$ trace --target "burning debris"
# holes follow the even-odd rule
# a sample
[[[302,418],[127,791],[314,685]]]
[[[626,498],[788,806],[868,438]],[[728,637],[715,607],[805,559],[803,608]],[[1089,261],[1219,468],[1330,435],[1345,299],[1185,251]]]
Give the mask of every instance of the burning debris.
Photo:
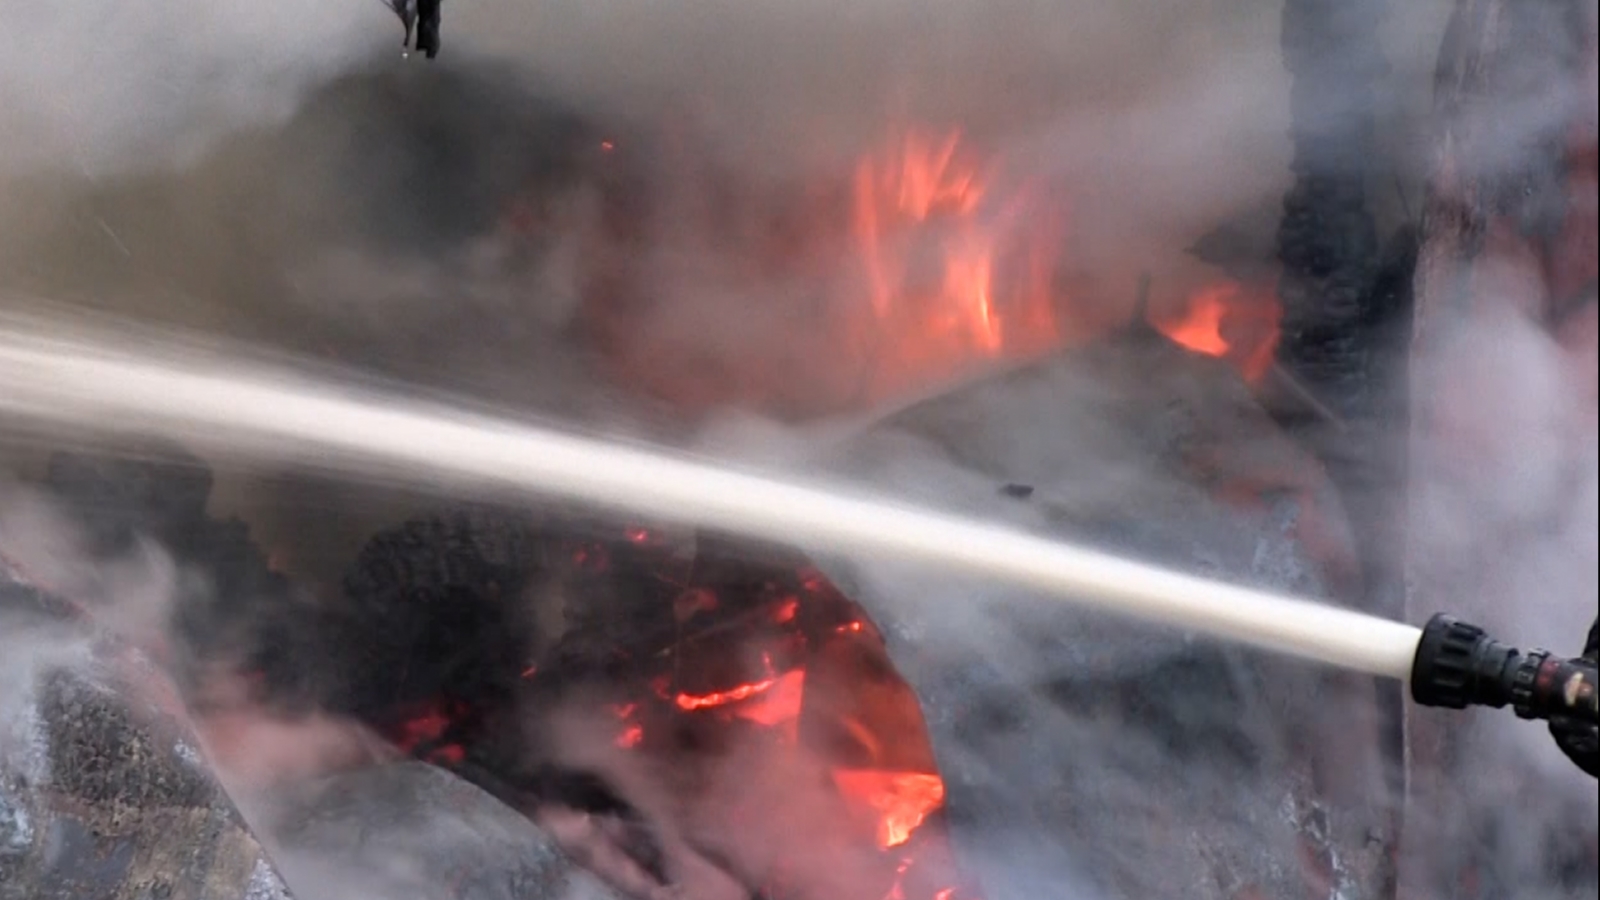
[[[868,616],[798,554],[711,535],[689,535],[565,514],[534,518],[475,508],[410,521],[374,536],[355,561],[339,599],[299,597],[234,524],[213,520],[204,512],[210,476],[190,458],[148,462],[60,454],[49,468],[55,497],[85,521],[107,522],[95,546],[110,554],[126,546],[128,532],[161,536],[200,586],[175,598],[171,648],[202,735],[223,752],[222,724],[253,708],[290,720],[311,712],[361,723],[399,753],[456,773],[547,830],[617,888],[644,898],[672,884],[694,892],[697,878],[724,885],[773,900],[969,897],[939,822],[945,793],[916,698],[896,673]],[[807,803],[806,826],[820,831],[789,855],[781,837],[797,787],[789,778],[805,779],[820,799]],[[825,845],[842,873],[817,886],[817,845]],[[664,770],[677,773],[659,784],[638,774]],[[194,484],[194,490],[151,489],[170,483]]]
[[[736,407],[795,417],[862,410],[955,377],[1089,343],[1126,327],[1129,310],[1195,353],[1227,359],[1254,382],[1272,365],[1279,315],[1271,281],[1217,281],[1154,313],[1110,298],[1073,278],[1070,205],[1060,186],[1014,171],[959,129],[899,128],[854,164],[798,184],[752,185],[718,168],[713,151],[695,154],[693,134],[680,127],[666,137],[638,136],[624,153],[607,154],[598,184],[606,211],[592,236],[581,311],[589,334],[617,379],[690,412]],[[744,295],[761,295],[782,309],[783,340],[765,340],[766,318],[706,309]],[[725,339],[713,316],[733,316],[738,327]],[[688,243],[713,235],[717,252]],[[687,333],[682,322],[705,324]]]
[[[1259,835],[1287,795],[1302,809],[1333,801],[1304,792],[1301,768],[1282,761],[1324,724],[1284,727],[1259,711],[1286,700],[1296,679],[1236,659],[1007,600],[1003,619],[1029,632],[1007,637],[994,630],[994,601],[980,587],[954,594],[943,607],[989,650],[1018,643],[1005,658],[944,657],[946,641],[905,616],[908,594],[951,589],[889,583],[870,569],[852,591],[798,552],[553,508],[521,513],[472,506],[406,521],[369,539],[336,595],[314,596],[275,572],[238,524],[214,521],[206,511],[207,477],[191,462],[137,464],[63,455],[50,468],[55,495],[78,514],[160,534],[195,585],[175,600],[172,654],[201,728],[253,708],[288,718],[315,713],[357,723],[399,754],[451,771],[520,813],[625,895],[648,898],[671,886],[705,898],[950,900],[1033,891],[1015,877],[1072,878],[1139,895],[1160,888],[1152,873],[1097,869],[1078,858],[1107,828],[1088,826],[1110,790],[1101,777],[1157,778],[1130,758],[1108,771],[1093,741],[1062,757],[1055,735],[1000,773],[972,754],[988,733],[1017,738],[1011,722],[1087,718],[1095,735],[1107,727],[1093,697],[1124,697],[1148,714],[1122,740],[1149,756],[1165,741],[1207,750],[1190,762],[1191,790],[1168,784],[1168,818],[1180,832],[1219,810],[1214,793],[1254,768],[1273,775],[1228,809],[1235,825],[1200,838],[1189,866],[1161,877],[1294,885],[1295,824],[1282,831],[1283,846],[1262,850]],[[1119,548],[1196,567],[1312,586],[1341,562],[1337,513],[1311,468],[1283,443],[1228,365],[1191,354],[1150,328],[1046,361],[907,409],[871,431],[851,458],[872,466],[885,442],[926,441],[953,454],[942,485],[1005,507],[999,514],[1049,531],[1109,527]],[[1114,474],[1120,465],[1166,475],[1145,487],[1187,513],[1157,531],[1125,532],[1114,505],[1129,486],[1106,484],[1103,497],[1072,494],[1094,481],[1070,476],[1077,466]],[[1031,449],[993,445],[1017,414],[1038,421],[1121,423],[1118,431],[1069,431]],[[1338,805],[1315,856],[1342,859],[1336,877],[1355,883],[1369,876],[1348,868],[1362,851],[1342,843],[1358,816]],[[995,835],[1074,836],[1064,857],[1010,858],[989,845]],[[1141,384],[1158,414],[1094,388],[1109,381]],[[880,625],[923,632],[892,660]],[[1171,702],[1204,720],[1153,712]],[[1304,561],[1317,536],[1326,564]],[[1232,447],[1249,420],[1264,429]],[[1197,384],[1201,370],[1230,388]],[[337,764],[371,765],[382,753]],[[1136,447],[1159,458],[1131,460]]]
[[[932,578],[897,565],[849,565],[847,579],[888,636],[890,654],[923,703],[946,790],[952,838],[973,876],[992,897],[1048,897],[1068,883],[1119,897],[1210,897],[1379,896],[1391,832],[1364,787],[1380,783],[1385,763],[1377,734],[1355,724],[1373,709],[1373,688],[1041,602],[1020,593]],[[911,495],[1183,569],[1318,595],[1350,577],[1355,554],[1338,498],[1314,461],[1280,431],[1225,362],[1197,357],[1151,329],[1134,331],[921,401],[876,422],[838,450],[836,465]],[[1130,522],[1123,511],[1131,505],[1152,514]],[[1163,866],[1149,867],[1147,853],[1160,853]]]
[[[209,473],[192,457],[154,464],[61,456],[45,479],[102,557],[159,542],[181,573],[169,632],[154,650],[171,668],[208,749],[221,762],[274,726],[299,758],[315,757],[313,798],[270,819],[286,874],[327,885],[315,850],[334,850],[380,876],[357,887],[409,897],[693,896],[697,900],[973,900],[1031,900],[1068,891],[1123,897],[1379,897],[1391,881],[1395,818],[1381,801],[1400,756],[1368,681],[1312,674],[1179,636],[1134,629],[976,585],[567,510],[461,507],[414,518],[372,535],[340,585],[321,591],[280,571],[243,524],[208,513]],[[518,390],[552,357],[597,358],[619,386],[697,415],[737,407],[794,419],[870,408],[973,371],[1004,370],[877,417],[829,463],[1047,534],[1062,534],[1185,569],[1378,606],[1395,599],[1393,509],[1361,494],[1387,481],[1370,434],[1396,423],[1381,384],[1416,255],[1415,234],[1401,228],[1383,254],[1367,194],[1371,93],[1380,64],[1372,4],[1289,0],[1282,43],[1294,77],[1296,171],[1272,265],[1173,290],[1153,304],[1148,278],[1129,305],[1077,275],[1075,209],[1062,186],[1036,177],[975,130],[899,117],[830,168],[761,180],[706,145],[691,116],[663,113],[664,127],[590,129],[498,94],[511,79],[336,82],[286,130],[284,159],[332,159],[352,202],[262,196],[308,179],[274,178],[225,202],[283,220],[393,243],[411,267],[360,260],[317,283],[292,264],[260,280],[320,311],[327,296],[384,298],[361,312],[395,325],[371,340],[403,345],[406,363],[453,380],[484,357],[487,334],[510,352]],[[1298,449],[1250,395],[1287,378],[1319,415],[1311,433],[1322,461]],[[0,790],[0,867],[42,847],[39,810]],[[394,0],[409,43],[430,59],[439,51],[439,0]],[[592,414],[570,378],[537,389]],[[312,754],[313,720],[336,731],[337,752]],[[165,795],[117,805],[200,806],[180,780],[182,803]],[[1314,108],[1326,98],[1352,107],[1329,117]],[[89,744],[117,743],[121,730],[106,727]],[[272,763],[277,779],[308,774]]]

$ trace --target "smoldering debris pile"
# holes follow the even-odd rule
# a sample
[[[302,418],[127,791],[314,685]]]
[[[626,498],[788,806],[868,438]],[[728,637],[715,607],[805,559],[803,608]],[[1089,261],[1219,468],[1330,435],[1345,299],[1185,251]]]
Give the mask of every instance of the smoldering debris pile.
[[[25,581],[26,566],[0,564],[0,635],[8,677],[0,702],[0,898],[76,900],[84,897],[291,900],[329,900],[358,894],[386,900],[413,898],[601,900],[610,895],[531,821],[442,769],[389,764],[383,752],[356,757],[357,772],[324,769],[247,799],[250,821],[240,815],[201,748],[216,748],[242,716],[285,723],[283,742],[305,738],[293,725],[305,708],[310,682],[283,677],[295,664],[315,673],[302,642],[279,646],[284,618],[306,610],[286,581],[273,574],[241,523],[206,517],[210,470],[182,453],[136,459],[58,454],[47,481],[62,508],[74,511],[87,563],[115,558],[137,541],[159,540],[193,579],[173,600],[169,642],[155,648],[174,665],[159,668],[146,653],[101,630],[86,609]],[[226,660],[227,669],[274,681],[268,695],[219,700],[204,679]],[[293,757],[314,757],[320,750],[307,742]],[[226,652],[240,646],[257,651],[235,659]],[[178,675],[178,704],[168,672]]]
[[[928,708],[931,736],[946,777],[957,844],[976,860],[991,896],[1038,898],[1072,882],[1119,897],[1301,896],[1308,888],[1372,898],[1387,876],[1383,849],[1396,827],[1384,803],[1383,774],[1394,761],[1371,723],[1379,689],[1367,679],[1348,679],[1096,615],[1067,611],[1022,595],[889,566],[856,566],[857,596],[883,623],[893,656]],[[1352,553],[1343,512],[1320,467],[1278,429],[1225,364],[1190,354],[1154,332],[1137,328],[1128,334],[915,404],[875,424],[841,449],[840,464],[910,495],[955,503],[977,514],[1187,570],[1317,597],[1346,577]],[[1160,853],[1164,865],[1151,868],[1146,853]]]
[[[860,561],[816,566],[798,552],[614,520],[581,510],[448,507],[373,534],[338,591],[320,594],[277,573],[242,523],[215,520],[208,511],[209,473],[194,457],[146,451],[143,459],[58,455],[46,481],[56,501],[82,524],[91,553],[113,555],[145,538],[160,542],[183,573],[170,613],[166,656],[202,737],[223,719],[322,716],[349,723],[380,748],[310,772],[334,811],[260,810],[292,887],[309,898],[323,885],[361,883],[414,896],[442,870],[486,896],[552,897],[576,858],[629,897],[649,897],[671,885],[701,898],[1028,898],[1067,882],[1111,896],[1167,896],[1195,885],[1220,900],[1254,889],[1288,896],[1319,880],[1357,891],[1380,881],[1387,820],[1371,803],[1379,743],[1305,698],[1337,692],[1342,713],[1371,705],[1371,683],[1346,684],[1167,635],[1149,634],[976,585],[948,585]],[[1194,570],[1313,592],[1339,568],[1339,553],[1309,535],[1338,532],[1339,513],[1316,474],[1253,404],[1231,370],[1146,332],[981,382],[889,417],[851,444],[844,465],[1042,532],[1069,535]],[[371,813],[377,823],[461,814],[433,846],[375,843],[350,852],[364,871],[332,874],[304,848],[335,846],[365,795],[391,797],[405,813]],[[482,884],[441,863],[383,867],[378,860],[449,858],[449,834],[531,848]],[[1143,507],[1168,510],[1140,526],[1102,496],[1083,495],[1077,466],[1104,473],[1145,472]],[[1055,441],[1029,449],[1000,439],[1023,422],[1063,422]],[[1144,373],[1145,404],[1088,386],[1128,380],[1124,367]],[[1343,793],[1315,783],[1330,765],[1341,767]],[[445,772],[385,762],[408,756]],[[1171,865],[1143,865],[1156,852]]]

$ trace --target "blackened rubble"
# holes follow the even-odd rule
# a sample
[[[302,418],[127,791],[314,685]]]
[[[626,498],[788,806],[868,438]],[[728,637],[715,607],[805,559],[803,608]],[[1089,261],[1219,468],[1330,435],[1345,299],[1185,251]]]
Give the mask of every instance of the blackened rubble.
[[[461,597],[474,609],[563,598],[563,631],[541,651],[514,661],[509,638],[486,634],[485,653],[468,656],[498,671],[473,681],[431,682],[446,694],[427,702],[409,686],[400,705],[378,696],[365,715],[412,754],[446,766],[537,821],[559,808],[589,816],[634,875],[605,864],[590,840],[571,847],[619,885],[677,883],[686,865],[715,869],[731,882],[776,898],[807,896],[775,884],[772,861],[751,862],[749,846],[723,846],[725,836],[654,819],[605,776],[532,726],[576,707],[615,721],[617,746],[677,775],[667,781],[693,785],[748,774],[756,788],[768,774],[722,761],[745,745],[771,746],[779,754],[796,741],[832,765],[933,774],[931,754],[912,752],[924,732],[914,701],[890,666],[865,615],[796,552],[713,534],[684,535],[578,517],[518,533],[512,544],[495,540],[507,521],[483,512],[415,520],[373,539],[349,584],[367,595],[363,616],[381,615],[391,602],[413,603],[419,627],[447,628],[445,606],[429,604],[440,583],[482,583],[483,557],[465,548],[517,546],[520,565],[497,566],[496,588]],[[885,856],[879,897],[899,878],[907,896],[930,896],[954,885],[946,862],[933,852],[921,872],[895,874],[896,857]],[[862,744],[861,728],[886,726],[899,743],[888,759]],[[400,637],[381,652],[403,653],[413,640],[391,627],[370,627],[366,632]],[[441,673],[451,669],[449,653],[418,654],[412,649],[411,666],[438,659]],[[776,686],[804,674],[805,700]],[[847,698],[859,690],[879,698],[875,705],[854,709]],[[898,689],[913,713],[896,720],[891,697]],[[682,846],[669,853],[662,828],[678,831]],[[405,563],[378,564],[398,551],[414,559]],[[780,805],[763,813],[780,824],[786,813]],[[525,636],[516,647],[523,653],[542,642]],[[497,587],[520,584],[520,598]],[[399,591],[384,602],[371,599],[390,589]],[[943,834],[940,826],[926,823],[920,831]]]
[[[814,779],[844,828],[796,842],[837,848],[858,858],[842,894],[963,897],[937,809],[943,796],[915,698],[888,660],[881,637],[863,612],[796,551],[714,534],[678,534],[560,509],[527,515],[480,506],[450,506],[376,533],[358,554],[337,594],[314,598],[275,573],[239,523],[218,521],[205,512],[207,479],[191,457],[142,460],[58,457],[50,483],[67,509],[121,523],[96,546],[126,549],[138,534],[161,539],[197,584],[177,598],[172,633],[191,707],[210,712],[207,679],[228,671],[251,687],[250,703],[285,716],[312,711],[358,720],[406,754],[458,775],[537,824],[552,823],[567,849],[631,896],[643,897],[686,878],[704,878],[781,900],[804,896],[816,862],[785,870],[783,803],[793,788],[784,787],[752,808],[771,823],[758,851],[705,803],[689,828],[670,809],[700,803],[697,787],[720,782],[721,803],[735,803],[752,788],[789,784],[761,766],[769,747],[784,772]],[[541,724],[574,709],[618,733],[599,747],[674,773],[660,788],[673,799],[646,805],[590,752],[554,741]],[[161,484],[189,499],[168,509]],[[230,603],[204,586],[236,588]],[[920,793],[900,797],[903,779]]]
[[[459,513],[409,522],[373,538],[348,580],[344,602],[320,604],[273,570],[240,521],[213,519],[206,509],[212,477],[204,463],[171,447],[145,446],[130,455],[58,454],[50,463],[45,484],[88,536],[88,548],[109,560],[144,541],[157,541],[189,577],[173,604],[170,635],[185,698],[201,717],[212,711],[208,678],[232,673],[251,685],[250,705],[287,718],[310,711],[348,715],[392,737],[426,701],[458,700],[473,725],[506,716],[537,631],[505,615],[517,606],[510,600],[538,567],[530,564],[528,531],[510,518]],[[279,834],[305,884],[304,897],[341,897],[351,885],[423,891],[420,895],[476,900],[611,896],[603,887],[583,881],[571,860],[535,824],[444,772],[388,767],[374,773],[339,776],[276,812],[295,827]],[[123,714],[66,683],[61,702],[39,707],[50,734],[50,783],[92,814],[139,824],[150,809],[199,808],[218,794],[207,776],[191,767],[170,778]],[[580,792],[584,776],[545,769],[532,794],[498,792],[525,813],[538,804],[586,802],[602,815],[626,808],[600,783]],[[481,831],[467,878],[457,865],[431,867],[396,887],[395,855],[402,851],[459,860],[446,839],[464,829]],[[15,598],[34,617],[71,604],[51,604],[33,590]],[[143,842],[164,854],[160,831],[118,838]],[[21,883],[33,888],[56,876],[29,870]],[[103,876],[113,880],[141,857],[135,853]],[[444,843],[418,836],[430,824]],[[326,851],[337,844],[345,856],[336,864]],[[433,810],[429,798],[448,800],[450,806]],[[501,754],[522,757],[533,753],[501,748]],[[429,745],[402,747],[425,756]],[[83,853],[105,854],[91,842]]]
[[[256,674],[271,686],[274,703],[303,709],[324,686],[314,683],[319,673],[304,662],[318,657],[308,642],[306,623],[316,621],[319,611],[310,597],[273,569],[241,520],[212,518],[207,509],[214,477],[206,463],[180,449],[166,444],[146,444],[115,454],[59,453],[51,458],[43,485],[84,534],[88,552],[102,559],[114,559],[132,551],[141,540],[159,547],[187,577],[179,578],[169,626],[173,640],[172,673],[183,689],[195,694],[208,670],[219,665]]]

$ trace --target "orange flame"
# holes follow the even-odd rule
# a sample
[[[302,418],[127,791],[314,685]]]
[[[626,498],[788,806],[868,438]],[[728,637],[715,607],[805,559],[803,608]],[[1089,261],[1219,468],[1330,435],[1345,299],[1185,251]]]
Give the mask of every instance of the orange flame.
[[[737,263],[738,276],[800,288],[805,310],[778,313],[805,323],[792,331],[791,362],[737,341],[699,343],[694,336],[663,336],[660,329],[641,328],[633,311],[676,302],[653,294],[647,278],[616,262],[635,253],[628,203],[618,201],[616,222],[605,227],[617,256],[598,254],[586,294],[604,351],[639,388],[693,412],[723,405],[768,405],[807,416],[877,402],[994,359],[1026,360],[1115,328],[1128,320],[1105,306],[1089,307],[1063,287],[1068,212],[1047,183],[1026,181],[975,154],[961,131],[908,130],[823,183],[773,197],[757,190],[748,209],[731,190],[710,224]],[[1227,282],[1195,292],[1180,316],[1156,325],[1196,352],[1225,359],[1254,381],[1269,369],[1278,326],[1271,295]],[[697,206],[670,218],[689,229],[707,212]]]
[[[1221,323],[1227,312],[1226,308],[1214,292],[1205,292],[1194,297],[1187,311],[1182,318],[1162,328],[1165,334],[1175,342],[1198,353],[1211,356],[1222,356],[1228,352],[1229,344],[1221,335]]]
[[[937,774],[870,770],[836,770],[833,774],[835,783],[843,794],[875,811],[879,817],[877,837],[880,847],[887,849],[905,844],[927,816],[943,804],[946,788]]]
[[[1181,316],[1156,323],[1159,330],[1175,342],[1197,353],[1228,359],[1252,382],[1259,380],[1272,365],[1277,344],[1280,311],[1275,299],[1264,291],[1252,295],[1240,285],[1229,282],[1203,289],[1190,297],[1185,311]]]
[[[962,158],[958,131],[936,141],[912,132],[882,157],[867,157],[857,166],[853,188],[853,234],[864,272],[874,330],[866,345],[881,376],[899,382],[930,374],[926,369],[949,369],[965,361],[1036,349],[1056,342],[1056,327],[1047,266],[1023,266],[1023,278],[1003,279],[999,264],[1013,252],[1028,250],[1031,263],[1054,254],[1047,245],[1052,229],[1036,229],[1022,241],[1008,240],[990,189],[978,168]]]
[[[1004,357],[1027,357],[1057,346],[1077,324],[1055,286],[1064,229],[1058,217],[1020,193],[1003,196],[979,167],[964,158],[958,131],[937,140],[915,133],[903,137],[888,154],[869,156],[858,164],[853,183],[853,235],[864,272],[872,330],[864,348],[877,372],[874,394],[894,391],[928,377],[945,376],[967,362]],[[1271,364],[1277,337],[1277,304],[1268,292],[1249,292],[1234,282],[1222,282],[1192,294],[1182,315],[1157,325],[1175,341],[1198,353],[1227,359],[1254,382]],[[1027,228],[1019,230],[1017,221],[1025,208]]]

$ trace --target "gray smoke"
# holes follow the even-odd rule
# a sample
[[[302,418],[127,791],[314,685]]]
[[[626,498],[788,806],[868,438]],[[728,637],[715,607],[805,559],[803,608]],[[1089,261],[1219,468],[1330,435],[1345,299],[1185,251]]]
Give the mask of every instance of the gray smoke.
[[[1216,275],[1182,251],[1222,220],[1273,218],[1288,178],[1288,88],[1278,47],[1278,3],[1046,0],[446,0],[443,55],[432,64],[399,59],[400,26],[378,0],[84,3],[0,1],[12,44],[0,67],[0,288],[17,287],[155,321],[242,336],[614,430],[640,431],[653,412],[599,376],[570,330],[596,212],[594,194],[569,168],[570,147],[670,122],[689,136],[668,223],[627,252],[650,264],[657,289],[637,328],[662,330],[690,349],[790,360],[803,329],[787,316],[807,298],[796,285],[754,283],[701,202],[717,178],[758,199],[834,174],[883,141],[891,122],[957,127],[1011,175],[1056,185],[1070,210],[1069,252],[1082,302],[1108,321],[1127,319],[1141,271],[1153,273],[1157,309]],[[1561,347],[1522,318],[1475,323],[1451,338],[1421,382],[1441,397],[1412,529],[1419,566],[1444,572],[1489,553],[1500,558],[1493,579],[1463,585],[1458,610],[1518,642],[1572,652],[1595,609],[1596,481],[1592,325]],[[1095,638],[1039,647],[994,626],[1003,617],[1063,628],[1025,601],[866,565],[847,567],[892,634],[932,710],[975,687],[940,675],[964,670],[1024,710],[1028,732],[961,744],[953,717],[930,724],[953,751],[943,761],[983,785],[994,762],[1038,776],[1009,786],[1036,795],[1057,791],[1150,815],[1213,805],[1227,813],[1214,842],[1171,828],[1172,859],[1210,860],[1261,834],[1288,841],[1272,802],[1291,791],[1275,780],[1234,791],[1247,778],[1210,759],[1187,765],[1193,780],[1154,797],[1144,773],[1179,766],[1167,746],[1056,708],[1033,684],[1076,674],[1143,671],[1186,649],[1183,638],[1073,620],[1070,631]],[[1114,417],[1149,373],[1094,371],[1069,378],[1093,398],[1075,420],[1031,397],[990,396],[997,431],[963,456],[922,435],[875,435],[876,482],[1048,531],[1087,517],[1113,531],[1105,543],[1267,583],[1319,591],[1282,560],[1280,508],[1242,525],[1142,451],[1157,438]],[[327,581],[375,521],[400,519],[416,497],[367,487],[264,479],[224,472],[217,502],[265,525],[265,539]],[[1432,138],[1425,116],[1446,1],[1390,3],[1383,40],[1393,69],[1378,114],[1384,158],[1372,192],[1387,224],[1416,211]],[[1086,869],[1126,874],[1152,868],[1134,839],[1145,827],[1128,813],[1058,834],[1016,827],[965,833],[982,866],[1011,866],[995,897],[1096,896]],[[1486,776],[1469,786],[1468,806],[1557,822],[1594,818],[1592,795],[1538,729],[1485,716],[1467,752],[1485,774],[1534,758],[1541,768],[1524,778]],[[42,547],[38,506],[0,499],[0,549],[25,543],[78,593],[107,597],[135,628],[150,628],[180,573],[151,555],[90,565]],[[1570,108],[1571,97],[1540,97],[1482,111],[1497,130],[1476,163],[1499,167]],[[549,200],[550,230],[530,264],[497,236],[504,198],[533,182]],[[335,722],[327,742],[252,719],[239,742],[264,752],[237,762],[252,774],[318,769],[267,751],[347,746]],[[701,437],[714,451],[817,467],[816,437],[772,426],[760,445],[723,432]],[[1536,848],[1511,841],[1486,853],[1509,880],[1538,889],[1550,880]],[[1263,759],[1292,757],[1269,700],[1242,718]],[[1034,481],[1039,498],[1023,512],[994,496],[998,480]],[[1227,421],[1227,444],[1250,457],[1274,442]],[[830,360],[800,360],[785,380],[831,384]],[[337,893],[353,876],[303,867]],[[1253,663],[1229,657],[1221,669],[1248,682]],[[1195,393],[1211,401],[1238,387],[1226,378]],[[1091,446],[1065,462],[1039,448]],[[1380,794],[1357,773],[1352,794]],[[0,455],[20,448],[0,432]]]
[[[282,121],[292,115],[303,95],[328,77],[353,65],[371,47],[384,22],[384,9],[375,2],[324,3],[308,0],[263,4],[231,0],[222,4],[169,0],[137,4],[102,2],[46,7],[20,0],[8,0],[0,8],[16,44],[0,68],[0,161],[0,171],[7,174],[43,168],[65,169],[95,178],[181,168],[196,161],[228,132]]]
[[[11,200],[0,252],[6,279],[115,308],[361,359],[525,404],[553,402],[529,382],[574,380],[569,349],[548,340],[549,322],[570,318],[570,277],[548,268],[529,278],[508,269],[491,239],[496,204],[539,173],[553,127],[536,109],[560,105],[603,123],[667,124],[690,141],[669,176],[686,189],[637,253],[656,294],[635,328],[670,332],[688,352],[779,354],[800,326],[789,321],[804,295],[762,306],[743,301],[751,290],[804,294],[797,285],[750,284],[743,248],[718,237],[718,211],[700,208],[711,173],[758,199],[844,176],[862,153],[882,147],[894,127],[962,128],[977,153],[1014,181],[1058,186],[1067,214],[1073,302],[1095,320],[1126,320],[1141,270],[1153,273],[1157,313],[1216,275],[1182,250],[1217,222],[1272,213],[1286,183],[1288,108],[1273,0],[1243,5],[943,0],[836,4],[704,0],[454,4],[445,11],[446,54],[432,64],[398,58],[398,26],[376,0],[294,6],[166,3],[87,6],[70,12],[18,7],[20,56],[6,61],[1,193]],[[1407,178],[1419,129],[1413,120],[1439,25],[1408,6],[1393,28],[1400,71],[1391,107],[1379,111]],[[557,232],[582,229],[583,199],[554,200]],[[826,367],[799,359],[796,379],[826,379]],[[558,238],[549,254],[578,252]]]

